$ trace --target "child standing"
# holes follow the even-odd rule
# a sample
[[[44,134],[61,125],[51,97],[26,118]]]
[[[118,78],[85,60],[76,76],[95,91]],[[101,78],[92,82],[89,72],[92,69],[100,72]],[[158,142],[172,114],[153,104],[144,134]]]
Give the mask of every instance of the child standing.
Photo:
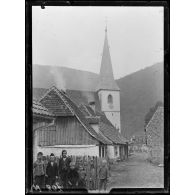
[[[99,183],[100,181],[99,186],[99,187],[100,192],[103,188],[104,190],[105,191],[106,191],[108,176],[109,176],[108,173],[108,168],[106,166],[106,162],[108,161],[104,160],[102,161],[102,165],[99,171],[99,180],[100,178]]]
[[[46,176],[48,177],[47,180],[47,184],[51,186],[54,185],[55,185],[56,180],[58,177],[58,170],[57,163],[55,161],[55,157],[53,153],[51,153],[50,157],[50,161],[48,163],[46,170]]]
[[[45,184],[44,185],[45,175],[45,165],[42,159],[43,157],[43,153],[41,152],[40,151],[37,155],[37,159],[33,165],[34,177],[35,181],[35,185],[37,185],[41,188],[39,189],[43,189]]]
[[[75,166],[75,162],[71,162],[70,165],[70,169],[67,176],[68,186],[68,188],[72,188],[74,189],[78,187],[79,177],[79,175]]]

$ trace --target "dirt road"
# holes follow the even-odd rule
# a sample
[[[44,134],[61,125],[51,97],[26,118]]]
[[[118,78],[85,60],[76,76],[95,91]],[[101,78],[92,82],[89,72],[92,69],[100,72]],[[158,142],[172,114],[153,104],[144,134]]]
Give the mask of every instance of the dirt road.
[[[108,191],[112,188],[124,188],[128,187],[133,188],[149,188],[147,187],[155,188],[159,188],[163,187],[164,179],[164,168],[162,167],[155,166],[147,162],[147,153],[137,153],[131,156],[130,156],[128,160],[127,161],[119,162],[118,164],[112,165],[111,172],[111,176],[109,180],[108,187]]]

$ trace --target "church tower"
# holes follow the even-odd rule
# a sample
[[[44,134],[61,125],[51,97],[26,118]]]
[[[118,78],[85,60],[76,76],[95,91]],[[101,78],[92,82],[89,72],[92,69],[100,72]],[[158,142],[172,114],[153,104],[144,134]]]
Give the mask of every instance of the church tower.
[[[105,38],[104,42],[102,58],[101,62],[101,66],[97,88],[96,90],[98,94],[101,106],[101,111],[104,112],[107,117],[114,126],[121,132],[120,113],[120,90],[117,84],[114,79],[110,54],[109,49],[107,34],[107,28],[106,26],[105,33]]]

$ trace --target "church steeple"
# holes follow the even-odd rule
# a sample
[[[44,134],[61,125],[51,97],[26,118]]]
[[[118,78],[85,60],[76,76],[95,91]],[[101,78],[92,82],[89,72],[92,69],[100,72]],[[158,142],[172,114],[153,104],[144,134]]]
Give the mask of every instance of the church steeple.
[[[96,89],[97,91],[102,90],[120,90],[116,83],[114,79],[113,73],[112,66],[111,58],[109,48],[107,34],[107,26],[106,24],[105,32],[105,36],[103,50],[102,58],[101,62],[101,66],[99,78],[97,89]]]

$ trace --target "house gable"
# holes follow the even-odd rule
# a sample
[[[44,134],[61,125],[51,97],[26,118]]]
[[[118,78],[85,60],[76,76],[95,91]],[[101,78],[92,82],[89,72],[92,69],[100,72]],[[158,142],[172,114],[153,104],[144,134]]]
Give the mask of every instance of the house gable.
[[[40,103],[42,104],[50,111],[56,116],[73,116],[74,114],[63,101],[60,97],[56,92],[55,88],[53,87],[47,91],[44,96],[40,99]]]

